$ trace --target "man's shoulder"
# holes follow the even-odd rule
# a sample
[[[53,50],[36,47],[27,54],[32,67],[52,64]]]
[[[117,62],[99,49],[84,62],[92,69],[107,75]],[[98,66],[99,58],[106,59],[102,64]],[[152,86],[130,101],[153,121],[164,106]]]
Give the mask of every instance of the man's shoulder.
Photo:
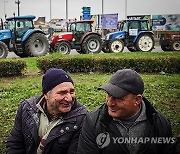
[[[153,122],[155,122],[161,126],[164,126],[162,127],[169,125],[170,125],[170,121],[169,120],[164,114],[157,110],[156,109],[145,97],[143,99],[146,107],[146,111],[148,119],[151,121],[151,118]]]
[[[18,105],[23,107],[24,108],[30,107],[28,106],[34,107],[38,101],[39,99],[40,101],[41,95],[36,95],[38,96],[33,96],[29,98],[23,100],[23,101]]]
[[[161,124],[163,124],[170,125],[170,122],[168,118],[162,113],[158,111],[157,112],[157,116],[160,123]]]
[[[91,120],[95,122],[95,121],[100,120],[100,119],[104,113],[105,111],[106,105],[104,104],[99,107],[95,109],[90,112],[89,112],[88,116],[90,116],[88,117],[92,119]]]

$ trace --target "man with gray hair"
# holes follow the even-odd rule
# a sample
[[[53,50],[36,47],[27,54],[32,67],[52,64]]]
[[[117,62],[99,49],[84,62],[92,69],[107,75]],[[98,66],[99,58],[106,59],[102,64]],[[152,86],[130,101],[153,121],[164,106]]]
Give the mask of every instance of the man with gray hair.
[[[136,71],[129,69],[125,69],[121,70],[118,70],[111,78],[108,83],[98,88],[101,90],[104,90],[107,94],[106,99],[106,103],[99,108],[93,111],[87,115],[83,125],[81,134],[79,139],[78,150],[78,154],[161,154],[174,154],[174,147],[175,139],[173,138],[170,124],[166,117],[157,111],[143,95],[144,89],[144,83],[140,75]]]
[[[42,95],[33,97],[25,100],[19,105],[15,121],[14,126],[8,138],[7,143],[7,154],[76,154],[79,136],[81,130],[82,122],[87,112],[86,108],[82,104],[77,101],[75,93],[74,83],[71,77],[64,70],[55,68],[49,68],[46,72],[42,80]]]

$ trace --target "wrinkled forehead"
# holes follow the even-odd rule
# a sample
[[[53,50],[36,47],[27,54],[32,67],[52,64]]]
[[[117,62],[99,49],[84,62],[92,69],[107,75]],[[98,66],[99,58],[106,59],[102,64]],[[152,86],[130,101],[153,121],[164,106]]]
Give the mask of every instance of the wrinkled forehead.
[[[55,87],[52,89],[59,91],[67,91],[74,90],[74,85],[70,82],[62,82],[64,83],[59,84]]]

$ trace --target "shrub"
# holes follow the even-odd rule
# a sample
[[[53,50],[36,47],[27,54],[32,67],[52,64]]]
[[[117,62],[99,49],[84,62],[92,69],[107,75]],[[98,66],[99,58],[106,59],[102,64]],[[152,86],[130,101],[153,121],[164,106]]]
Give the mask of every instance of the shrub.
[[[116,56],[118,57],[112,56],[113,57],[94,56],[90,55],[88,56],[84,56],[78,55],[80,56],[75,56],[55,57],[48,57],[38,58],[37,63],[37,67],[44,72],[48,69],[52,67],[61,68],[67,71],[72,73],[79,72],[95,72],[112,73],[118,70],[118,69],[129,68],[136,70],[138,72],[145,73],[143,72],[152,73],[162,72],[171,73],[180,73],[180,58],[178,57],[172,56],[142,57],[135,57],[137,58],[131,57],[124,57]]]
[[[27,66],[25,62],[21,60],[13,59],[2,59],[4,60],[0,60],[0,77],[16,76],[22,75],[22,72]]]

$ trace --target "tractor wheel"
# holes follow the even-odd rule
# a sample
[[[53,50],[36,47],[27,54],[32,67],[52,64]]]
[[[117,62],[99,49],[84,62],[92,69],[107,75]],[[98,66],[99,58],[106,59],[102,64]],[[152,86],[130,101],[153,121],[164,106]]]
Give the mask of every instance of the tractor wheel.
[[[25,55],[33,56],[35,57],[39,56],[43,56],[47,54],[49,50],[49,44],[47,39],[44,34],[38,33],[36,33],[31,36],[29,38],[26,42],[25,46],[26,52],[25,50]]]
[[[127,46],[127,49],[131,52],[136,52],[137,51],[136,47],[131,47]]]
[[[165,44],[167,45],[161,45],[161,49],[164,51],[171,51],[171,45],[169,44]]]
[[[180,40],[175,40],[172,42],[172,46],[171,47],[173,51],[180,51]]]
[[[0,41],[0,59],[5,58],[8,56],[9,50],[6,44],[5,43]]]
[[[62,42],[58,42],[55,46],[55,51],[64,55],[66,54],[70,54],[71,48],[69,43],[65,41],[60,41]]]
[[[101,38],[97,35],[92,34],[92,35],[87,36],[83,41],[82,46],[82,50],[86,52],[87,53],[100,53],[102,48],[102,42]]]
[[[139,36],[136,42],[136,45],[137,51],[144,51],[142,52],[152,51],[152,50],[154,47],[154,39],[152,35],[148,34],[143,34]]]
[[[124,42],[122,40],[115,38],[117,39],[113,39],[113,40],[109,42],[109,48],[110,52],[117,53],[119,53],[123,51],[124,47]]]
[[[104,53],[110,53],[110,51],[108,47],[103,47],[102,50]]]

